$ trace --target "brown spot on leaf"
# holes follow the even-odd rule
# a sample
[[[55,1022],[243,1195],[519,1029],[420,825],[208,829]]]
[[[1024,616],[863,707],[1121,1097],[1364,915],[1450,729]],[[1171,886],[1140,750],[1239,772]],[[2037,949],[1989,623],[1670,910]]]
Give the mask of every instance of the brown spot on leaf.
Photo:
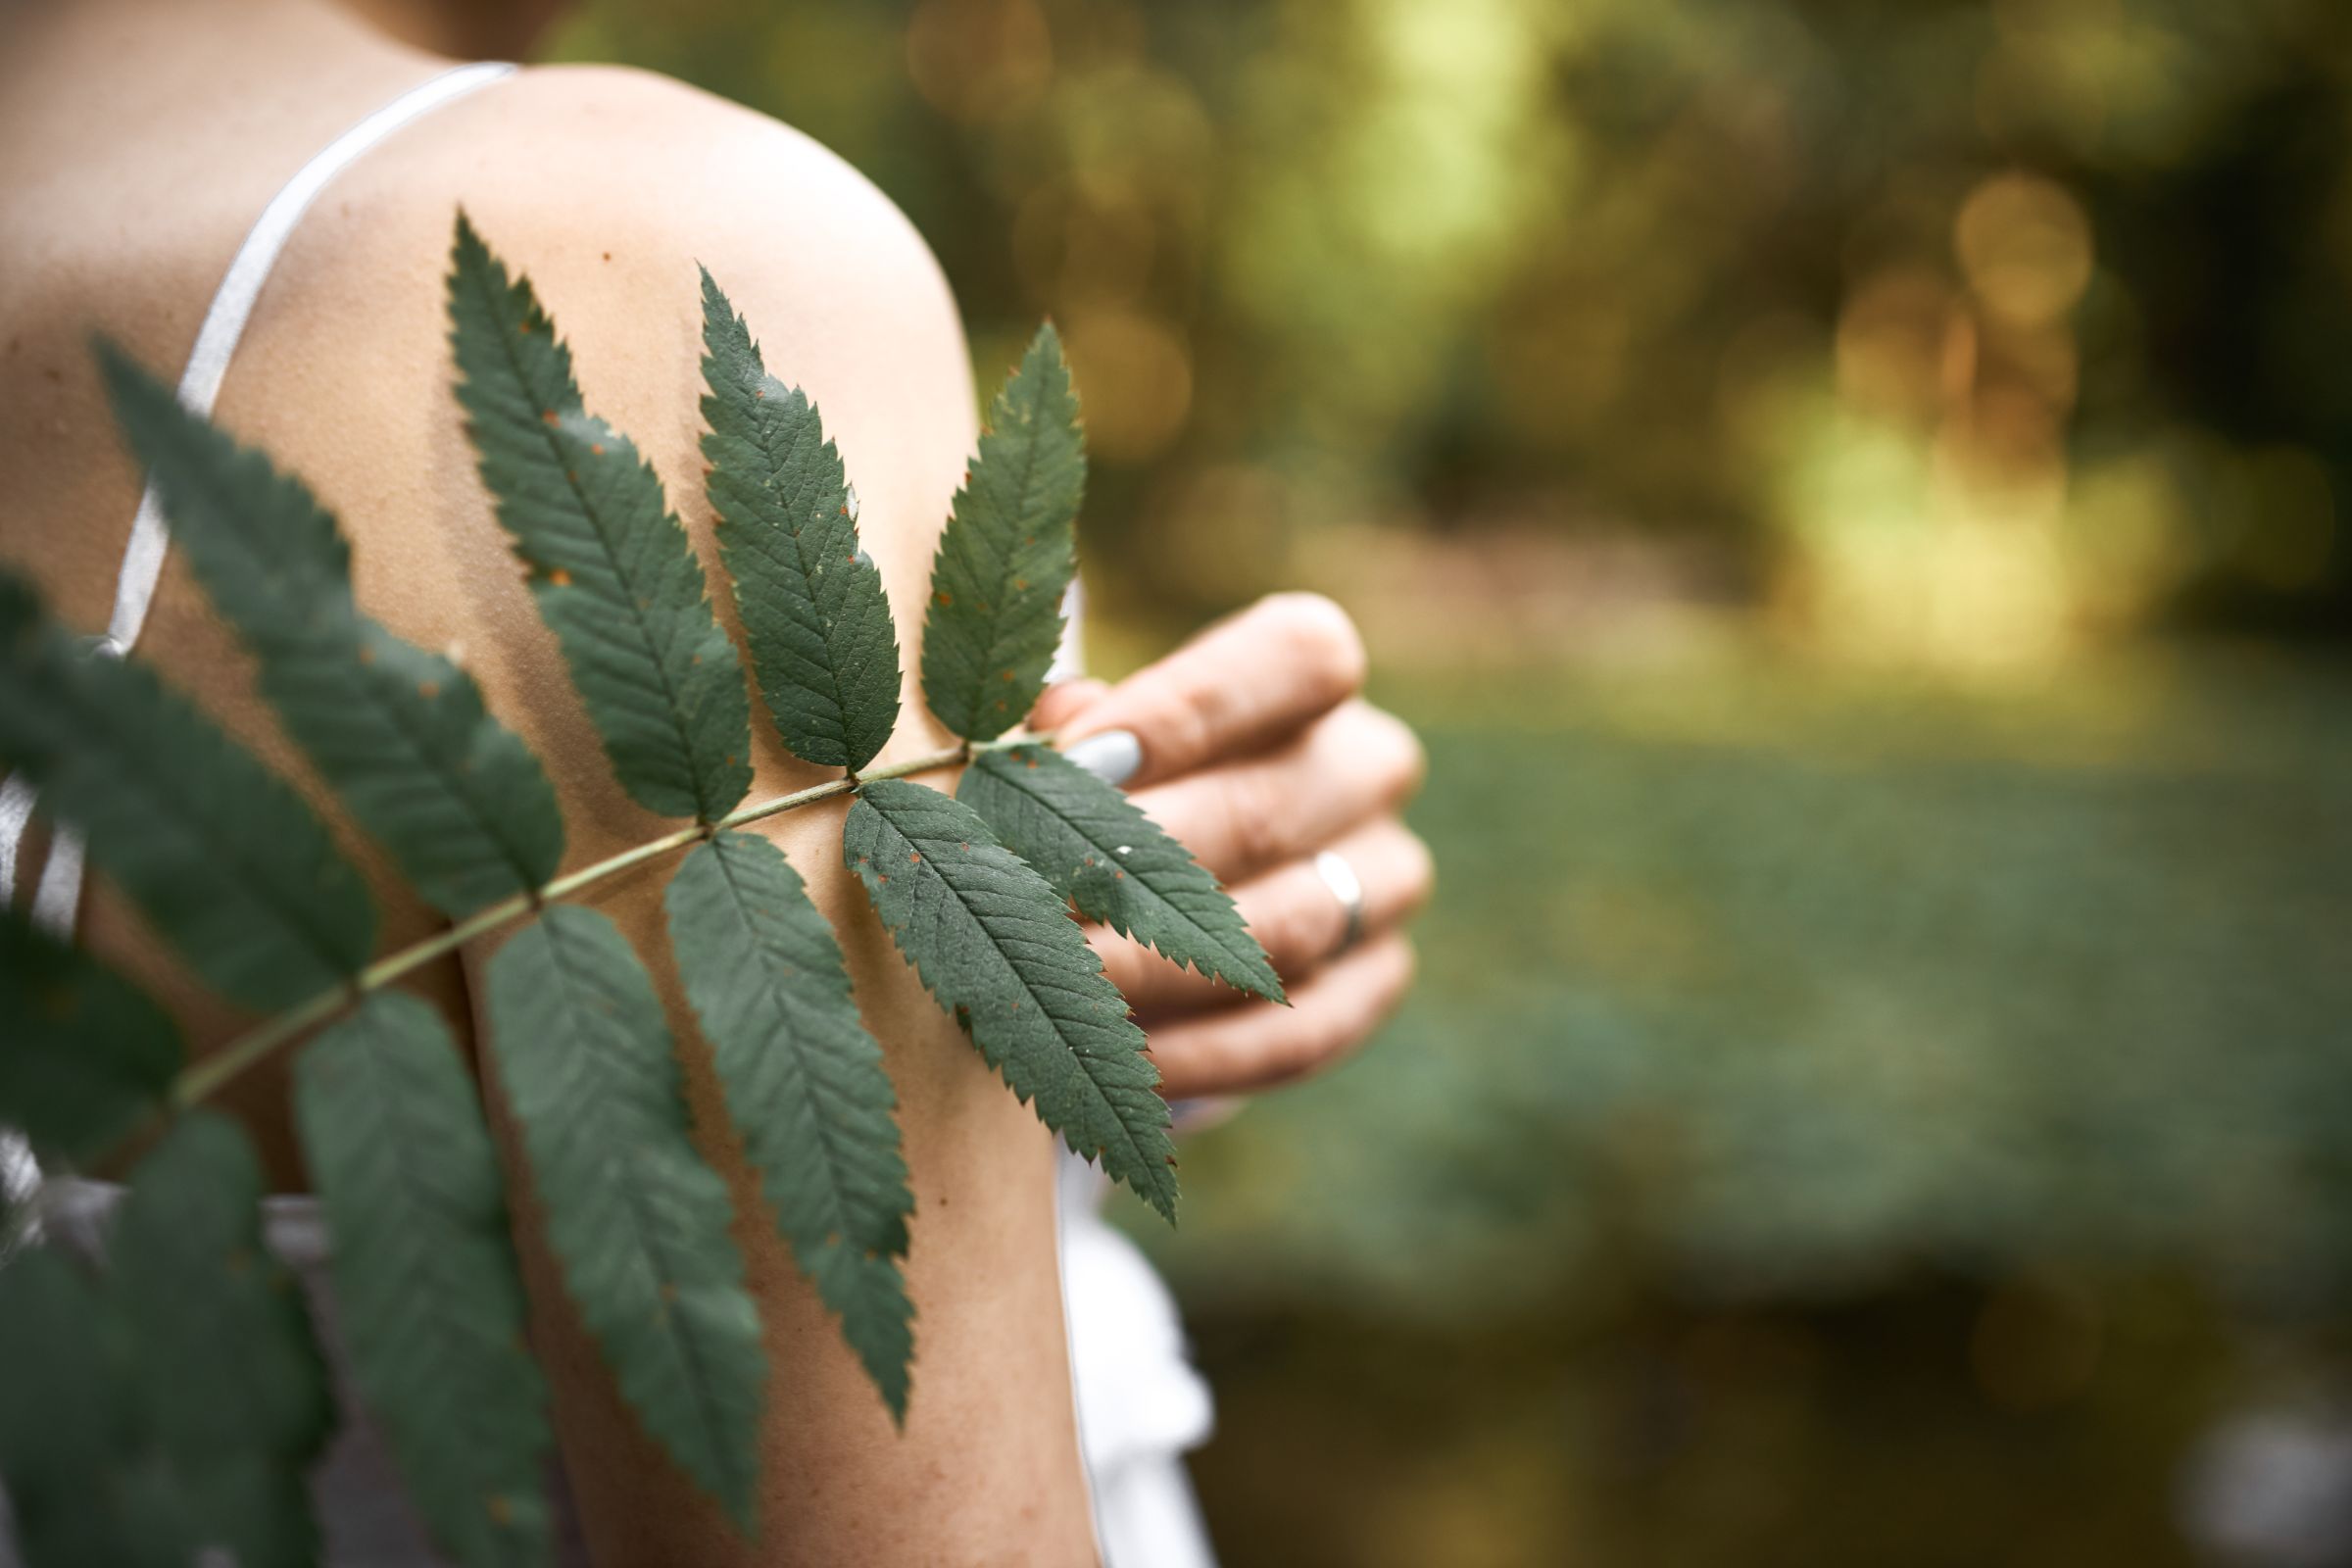
[[[555,586],[563,587],[569,586],[572,580],[571,575],[566,569],[559,567],[550,570],[547,574],[547,580]]]
[[[543,411],[541,417],[545,423],[552,426],[559,422],[559,415],[557,411],[551,409]]]

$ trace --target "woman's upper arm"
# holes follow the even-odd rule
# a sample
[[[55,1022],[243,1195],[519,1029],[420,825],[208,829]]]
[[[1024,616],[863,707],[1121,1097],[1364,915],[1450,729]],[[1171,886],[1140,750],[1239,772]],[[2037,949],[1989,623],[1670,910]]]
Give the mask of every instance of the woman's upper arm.
[[[313,214],[257,321],[222,418],[310,477],[350,528],[362,603],[399,633],[459,652],[498,713],[545,759],[565,809],[569,867],[672,828],[621,795],[475,476],[454,398],[441,317],[441,274],[460,204],[489,244],[533,282],[571,349],[587,406],[637,441],[697,546],[723,622],[734,625],[702,488],[699,263],[709,268],[760,339],[769,370],[815,400],[859,495],[861,540],[878,566],[900,629],[904,714],[884,760],[941,745],[914,681],[931,552],[975,435],[970,376],[953,302],[927,249],[887,200],[830,154],[775,122],[634,72],[531,71],[413,128]],[[895,1082],[917,1209],[907,1275],[917,1313],[913,1399],[899,1434],[777,1236],[742,1160],[668,956],[661,904],[668,864],[612,880],[593,898],[646,958],[670,1016],[699,1143],[729,1183],[768,1353],[759,1547],[743,1549],[629,1419],[536,1239],[526,1182],[514,1184],[537,1339],[555,1383],[562,1439],[590,1535],[610,1562],[1088,1560],[1093,1552],[1071,1413],[1054,1248],[1052,1143],[922,993],[839,863],[839,802],[764,822],[840,934],[856,993]],[[755,799],[828,776],[785,754],[754,699]]]

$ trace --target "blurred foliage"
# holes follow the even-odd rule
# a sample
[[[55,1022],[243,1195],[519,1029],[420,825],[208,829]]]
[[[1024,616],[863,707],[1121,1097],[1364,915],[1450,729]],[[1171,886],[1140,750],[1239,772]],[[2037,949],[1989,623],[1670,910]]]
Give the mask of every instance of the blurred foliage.
[[[2352,682],[2247,660],[2108,669],[2033,695],[1971,696],[1775,675],[1769,666],[1616,675],[1603,684],[1396,685],[1386,695],[1421,725],[1434,770],[1413,821],[1435,847],[1447,887],[1422,929],[1423,983],[1376,1054],[1314,1092],[1277,1098],[1188,1157],[1187,1176],[1220,1195],[1170,1256],[1200,1279],[1283,1277],[1398,1313],[1508,1318],[1590,1273],[1592,1250],[1631,1240],[1705,1294],[1740,1296],[1872,1289],[1917,1266],[1990,1279],[2049,1258],[2109,1271],[2184,1265],[2250,1312],[2323,1322],[2352,1306]],[[1340,1206],[1300,1200],[1321,1185],[1364,1198]]]
[[[1551,684],[1400,681],[1382,694],[1420,723],[1435,761],[1415,818],[1444,868],[1415,1000],[1369,1053],[1315,1086],[1268,1098],[1185,1145],[1185,1229],[1144,1239],[1176,1281],[1221,1400],[1221,1433],[1199,1462],[1229,1563],[2045,1564],[2189,1562],[2177,1526],[2199,1432],[2242,1401],[2340,1396],[2341,1327],[2352,1304],[2352,677],[2211,656],[2113,664],[2034,692],[1962,695],[1738,661]]]
[[[564,50],[662,69],[804,126],[871,176],[914,218],[956,286],[986,381],[1041,310],[1065,328],[1099,459],[1087,515],[1098,650],[1122,668],[1209,611],[1282,584],[1334,591],[1366,624],[1388,701],[1423,725],[1436,766],[1417,818],[1443,868],[1417,1000],[1361,1062],[1188,1144],[1186,1230],[1161,1249],[1219,1388],[1226,1426],[1199,1468],[1234,1564],[2184,1562],[2177,1489],[2195,1435],[2240,1400],[2311,1394],[2352,1298],[2352,5],[2309,0],[590,0]]]
[[[2352,8],[2328,0],[593,0],[565,33],[564,53],[659,68],[777,115],[838,149],[906,209],[944,261],[991,375],[1042,310],[1066,327],[1102,466],[1090,515],[1098,557],[1147,568],[1157,599],[1225,604],[1258,588],[1229,567],[1344,518],[1473,539],[1490,527],[1696,542],[1702,586],[1755,588],[1808,640],[1948,665],[2040,663],[2083,639],[2162,613],[2343,631],[2352,603]]]

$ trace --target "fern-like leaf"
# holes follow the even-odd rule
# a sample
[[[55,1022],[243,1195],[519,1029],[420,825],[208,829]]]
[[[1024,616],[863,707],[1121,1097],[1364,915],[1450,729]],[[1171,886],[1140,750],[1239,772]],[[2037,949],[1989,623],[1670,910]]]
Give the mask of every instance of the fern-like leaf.
[[[310,1563],[317,1555],[317,1537],[304,1471],[322,1449],[335,1422],[331,1392],[297,1281],[267,1250],[261,1226],[262,1173],[248,1141],[233,1124],[206,1112],[185,1119],[139,1165],[110,1236],[111,1288],[135,1344],[137,1404],[143,1434],[172,1464],[200,1543],[226,1545],[247,1568]]]
[[[113,1291],[59,1250],[34,1249],[12,1257],[0,1272],[0,1476],[6,1479],[18,1556],[26,1568],[187,1568],[202,1547],[225,1544],[218,1472],[191,1476],[156,1446],[140,1408],[137,1347]]]
[[[465,1568],[518,1568],[549,1560],[553,1534],[541,1483],[545,1456],[552,1446],[540,1375],[523,1343],[524,1309],[496,1159],[469,1072],[434,1008],[404,993],[378,992],[308,1047],[297,1065],[297,1111],[307,1160],[334,1234],[331,1266],[354,1377],[384,1432],[414,1499],[444,1551]]]
[[[67,632],[44,617],[29,586],[0,572],[0,760],[21,769],[41,788],[44,803],[84,830],[91,859],[119,884],[208,981],[232,999],[259,1007],[285,1007],[346,980],[367,961],[374,939],[375,911],[364,882],[303,799],[195,708],[133,661],[86,656]]]
[[[570,1293],[648,1432],[748,1529],[753,1515],[758,1427],[765,1371],[758,1319],[729,1228],[732,1207],[725,1185],[693,1149],[669,1030],[644,966],[609,919],[593,910],[555,905],[502,947],[489,965],[488,999],[493,1050],[525,1148],[548,1236]]]
[[[620,782],[637,803],[658,814],[715,820],[740,801],[750,785],[748,695],[735,647],[715,621],[701,566],[652,469],[620,432],[585,412],[569,356],[526,278],[511,276],[461,214],[457,225],[447,295],[460,386],[482,479],[497,501],[497,514],[526,564],[540,613],[557,634],[574,680]]]
[[[1062,631],[1061,599],[1074,571],[1075,520],[1083,494],[1086,466],[1077,402],[1057,336],[1050,323],[1040,329],[1012,377],[992,405],[989,427],[956,500],[935,558],[922,659],[924,694],[932,712],[955,733],[974,741],[995,738],[1021,721],[1038,698]]]
[[[1144,1054],[1144,1038],[1055,892],[1033,870],[1002,846],[972,808],[937,791],[901,780],[877,780],[864,786],[844,826],[843,857],[864,885],[877,913],[939,1004],[957,1018],[991,1065],[1078,1154],[1095,1159],[1173,1222],[1177,1188],[1167,1107],[1156,1091],[1157,1073]]]
[[[27,1250],[0,1269],[0,1475],[6,1479],[18,1544],[27,1568],[115,1568],[119,1565],[181,1565],[189,1559],[190,1530],[177,1510],[159,1520],[127,1496],[137,1423],[131,1401],[131,1338],[103,1286],[54,1250]]]
[[[680,866],[666,894],[670,941],[690,1000],[709,1041],[729,1109],[779,1225],[895,1416],[903,1422],[908,1388],[912,1312],[895,1257],[906,1253],[911,1200],[895,1117],[895,1096],[877,1045],[859,1018],[835,936],[781,851],[757,835],[730,830],[693,852]]]
[[[292,736],[428,901],[453,918],[549,880],[561,858],[564,834],[553,790],[538,760],[517,737],[487,714],[473,679],[443,658],[397,638],[357,609],[351,587],[348,546],[335,521],[304,484],[184,408],[167,387],[109,345],[100,356],[119,419],[162,494],[174,536],[209,594],[260,659],[262,686]]]
[[[14,910],[0,910],[0,1017],[8,1020],[9,1039],[0,1052],[0,1123],[19,1128],[38,1150],[74,1160],[94,1157],[160,1106],[182,1055],[179,1033],[172,1018],[138,987],[79,949],[61,944]]]
[[[707,270],[703,274],[705,378],[703,453],[711,465],[706,487],[718,520],[719,543],[763,696],[788,749],[807,761],[862,769],[888,741],[899,712],[901,676],[895,631],[878,571],[858,544],[853,497],[834,444],[825,438],[817,411],[802,392],[769,374],[747,325]]]
[[[962,775],[956,797],[977,810],[1004,841],[1084,914],[1157,950],[1165,956],[1253,995],[1280,1002],[1285,996],[1269,959],[1214,878],[1121,792],[1044,745],[1026,744],[980,754]]]
[[[259,1168],[236,1129],[211,1117],[183,1123],[139,1168],[110,1238],[111,1274],[92,1278],[59,1250],[29,1250],[0,1269],[0,1464],[14,1507],[17,1542],[27,1568],[178,1568],[227,1552],[249,1568],[294,1568],[316,1562],[319,1545],[303,1471],[318,1450],[330,1418],[326,1381],[291,1278],[262,1248]]]

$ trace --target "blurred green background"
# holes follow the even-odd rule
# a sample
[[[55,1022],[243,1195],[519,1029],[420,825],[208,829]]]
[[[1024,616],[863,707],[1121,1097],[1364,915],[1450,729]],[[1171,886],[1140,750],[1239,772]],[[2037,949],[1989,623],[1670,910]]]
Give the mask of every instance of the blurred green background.
[[[1131,667],[1210,614],[1280,585],[1331,591],[1365,624],[1381,699],[1422,725],[1435,764],[1416,821],[1443,867],[1418,997],[1373,1051],[1332,1077],[1269,1099],[1188,1147],[1185,1229],[1148,1239],[1182,1295],[1222,1418],[1195,1472],[1229,1564],[2281,1564],[2352,1562],[2352,5],[2298,0],[595,0],[567,26],[561,53],[664,70],[802,125],[874,178],[920,226],[957,288],[985,384],[1049,311],[1071,345],[1097,459],[1085,532],[1098,664]]]

